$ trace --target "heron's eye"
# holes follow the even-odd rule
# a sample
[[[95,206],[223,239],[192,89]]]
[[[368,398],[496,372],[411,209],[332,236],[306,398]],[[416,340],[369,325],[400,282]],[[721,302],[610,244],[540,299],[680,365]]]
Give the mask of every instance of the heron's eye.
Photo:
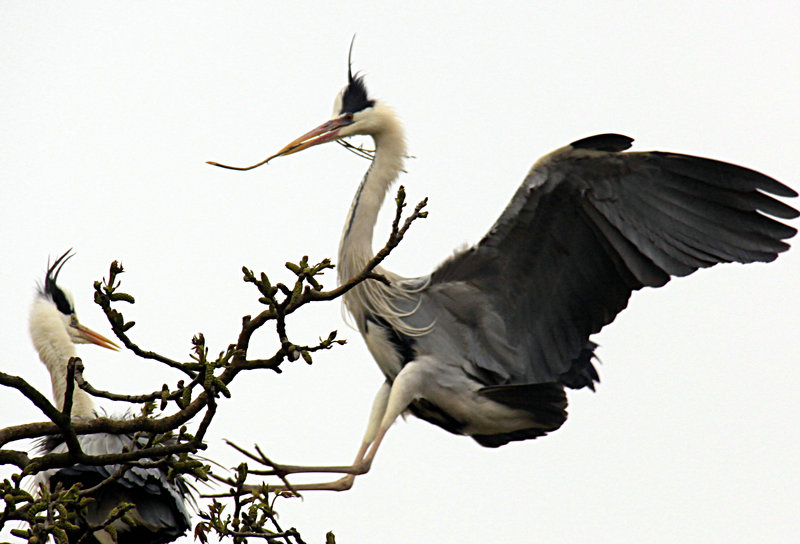
[[[70,321],[70,326],[75,327],[79,326],[78,325],[78,320],[76,316],[74,315],[72,315]]]
[[[351,113],[347,113],[344,117],[345,120],[349,122],[352,122],[353,120],[353,114]]]

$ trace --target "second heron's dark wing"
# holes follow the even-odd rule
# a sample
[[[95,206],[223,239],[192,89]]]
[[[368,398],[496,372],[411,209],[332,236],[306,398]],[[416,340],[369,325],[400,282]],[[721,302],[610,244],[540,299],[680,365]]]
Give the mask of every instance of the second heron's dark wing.
[[[98,524],[105,520],[113,509],[123,502],[135,504],[135,509],[129,514],[137,523],[136,527],[125,526],[118,534],[119,543],[135,543],[140,544],[170,542],[184,535],[191,527],[191,519],[185,503],[193,501],[188,484],[181,475],[169,480],[165,471],[160,468],[144,468],[135,466],[130,468],[114,481],[102,487],[91,495],[95,500],[89,507],[87,518],[90,523]],[[52,489],[60,482],[67,489],[77,483],[82,483],[84,489],[96,486],[119,471],[121,465],[89,465],[77,464],[68,467],[53,469],[42,474],[41,481],[47,481]],[[135,449],[132,436],[126,435],[99,433],[79,436],[82,450],[89,455],[95,456]],[[41,444],[41,451],[59,453],[68,451],[61,436],[52,436]]]
[[[481,348],[490,356],[474,357],[475,371],[498,376],[498,383],[529,383],[558,381],[586,352],[588,336],[612,321],[627,304],[631,292],[646,286],[661,287],[673,276],[685,276],[701,268],[724,262],[770,262],[790,247],[785,241],[797,232],[769,216],[791,220],[799,212],[766,194],[792,198],[797,192],[771,178],[749,169],[709,159],[664,152],[624,152],[633,141],[625,136],[609,134],[583,139],[547,155],[535,164],[503,214],[480,243],[451,257],[433,273],[429,290],[433,302],[446,298],[456,313],[467,311],[469,300],[452,295],[458,291],[480,293],[480,307],[468,310],[493,315],[480,321],[485,331],[475,331],[484,343],[504,337],[506,345],[494,349],[491,345]]]

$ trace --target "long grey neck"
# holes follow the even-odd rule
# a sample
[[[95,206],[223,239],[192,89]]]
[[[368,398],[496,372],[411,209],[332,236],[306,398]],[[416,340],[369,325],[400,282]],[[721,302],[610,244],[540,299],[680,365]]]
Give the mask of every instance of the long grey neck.
[[[359,273],[370,259],[374,256],[373,245],[374,226],[388,190],[395,181],[403,167],[406,150],[402,133],[398,126],[396,130],[386,132],[374,137],[376,149],[374,160],[363,179],[354,197],[341,239],[339,251],[338,274],[340,283]]]

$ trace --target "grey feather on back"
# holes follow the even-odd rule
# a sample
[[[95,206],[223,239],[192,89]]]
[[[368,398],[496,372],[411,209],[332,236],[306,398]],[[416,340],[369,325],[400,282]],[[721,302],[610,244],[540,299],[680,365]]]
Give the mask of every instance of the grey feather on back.
[[[697,157],[662,152],[620,153],[633,141],[621,135],[601,135],[579,141],[542,159],[531,171],[502,215],[480,243],[448,259],[432,275],[429,290],[434,305],[438,296],[462,300],[455,311],[457,320],[471,312],[493,316],[475,320],[480,340],[494,345],[483,346],[483,356],[475,359],[476,372],[495,378],[486,384],[568,383],[573,364],[586,358],[587,339],[611,321],[625,307],[632,292],[646,286],[658,287],[668,282],[671,276],[683,276],[720,262],[770,262],[789,247],[784,241],[797,231],[768,216],[791,220],[799,213],[766,193],[787,197],[796,196],[795,191],[768,176],[735,165]],[[478,302],[461,296],[469,291],[482,295]],[[587,369],[583,360],[582,385],[586,386]],[[440,303],[440,314],[454,308]]]
[[[123,544],[127,542],[141,544],[173,541],[191,528],[191,519],[185,503],[192,500],[189,484],[180,475],[169,482],[164,469],[131,467],[114,482],[102,488],[92,496],[96,501],[90,505],[88,516],[89,523],[98,524],[106,519],[110,511],[122,502],[132,502],[136,507],[132,516],[140,526],[119,531],[119,542]],[[120,465],[76,465],[48,471],[42,475],[52,489],[59,483],[68,488],[80,481],[85,489],[95,486],[119,470]],[[82,450],[89,455],[100,455],[123,452],[123,448],[131,449],[133,441],[131,436],[103,433],[78,436]],[[54,435],[40,442],[40,450],[44,453],[60,453],[68,451],[61,435]]]

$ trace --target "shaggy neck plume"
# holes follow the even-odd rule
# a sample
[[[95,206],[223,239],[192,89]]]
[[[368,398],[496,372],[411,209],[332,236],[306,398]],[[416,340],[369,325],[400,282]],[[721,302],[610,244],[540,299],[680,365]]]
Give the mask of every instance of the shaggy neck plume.
[[[406,151],[405,139],[401,125],[388,108],[382,105],[383,113],[380,119],[380,129],[372,135],[376,149],[374,158],[356,193],[344,228],[339,251],[338,276],[341,283],[361,272],[366,264],[374,256],[373,245],[374,226],[388,190],[396,180],[403,167]],[[375,306],[380,306],[378,299],[383,291],[363,283],[345,295],[344,300],[345,304],[351,312],[356,308],[365,308],[379,314],[385,313]],[[352,304],[354,298],[361,298],[362,305]],[[391,274],[380,268],[382,274]],[[361,316],[354,315],[359,322]]]

